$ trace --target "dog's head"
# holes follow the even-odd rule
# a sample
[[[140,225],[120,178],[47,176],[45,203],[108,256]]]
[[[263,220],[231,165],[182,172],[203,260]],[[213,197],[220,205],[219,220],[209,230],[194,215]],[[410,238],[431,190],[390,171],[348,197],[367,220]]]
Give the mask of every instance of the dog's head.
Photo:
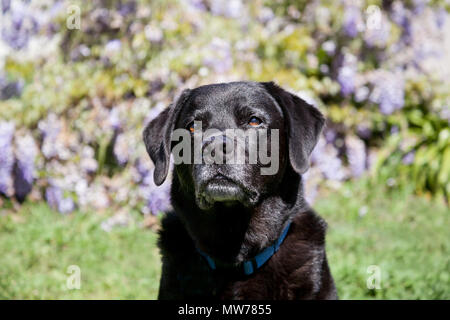
[[[168,174],[171,151],[175,151],[175,144],[171,138],[175,131],[184,130],[187,135],[179,135],[186,138],[193,137],[189,141],[189,148],[177,149],[177,155],[188,161],[175,165],[175,173],[182,188],[193,194],[200,209],[207,210],[219,202],[228,205],[240,203],[248,207],[256,205],[261,198],[274,192],[281,182],[288,166],[299,175],[303,173],[309,168],[309,156],[315,145],[324,124],[324,118],[319,111],[298,97],[284,90],[271,82],[258,83],[250,82],[235,82],[231,83],[209,85],[190,90],[185,90],[176,101],[149,124],[144,131],[144,141],[148,152],[155,165],[154,180],[157,185],[163,183]],[[255,163],[249,159],[262,149],[270,159],[270,163],[262,161],[257,155]],[[230,149],[234,151],[234,161],[227,161]],[[214,159],[224,161],[204,161],[207,153]],[[244,155],[244,163],[236,161],[237,154]],[[200,164],[195,158],[196,149],[202,157]],[[268,167],[275,168],[273,172],[268,169],[264,175],[261,170]],[[238,134],[229,136],[230,131]],[[229,129],[239,129],[234,132]]]

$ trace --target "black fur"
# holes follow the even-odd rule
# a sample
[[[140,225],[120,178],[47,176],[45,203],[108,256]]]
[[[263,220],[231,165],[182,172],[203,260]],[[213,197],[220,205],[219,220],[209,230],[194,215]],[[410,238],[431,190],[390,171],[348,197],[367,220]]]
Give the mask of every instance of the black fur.
[[[148,151],[155,164],[155,183],[159,185],[165,180],[169,166],[170,144],[170,134],[176,128],[183,128],[193,120],[202,120],[204,130],[208,128],[224,129],[245,127],[249,117],[256,115],[263,119],[263,127],[280,130],[279,169],[275,175],[260,175],[260,165],[199,165],[179,164],[174,167],[171,195],[174,212],[170,212],[163,218],[159,241],[163,262],[159,299],[205,298],[210,299],[337,299],[337,294],[325,255],[325,238],[326,224],[308,205],[304,199],[301,175],[308,169],[308,158],[316,143],[325,120],[319,111],[296,96],[282,89],[273,83],[235,82],[204,86],[183,92],[179,99],[148,125],[144,132],[144,140]],[[251,275],[244,276],[232,268],[222,268],[212,271],[206,261],[197,251],[197,247],[223,265],[236,265],[253,257],[276,241],[288,222],[292,222],[286,238],[278,251],[264,265]],[[238,194],[237,198],[224,202],[204,199],[206,187],[212,181],[224,190],[231,187]],[[220,176],[226,180],[213,180]]]

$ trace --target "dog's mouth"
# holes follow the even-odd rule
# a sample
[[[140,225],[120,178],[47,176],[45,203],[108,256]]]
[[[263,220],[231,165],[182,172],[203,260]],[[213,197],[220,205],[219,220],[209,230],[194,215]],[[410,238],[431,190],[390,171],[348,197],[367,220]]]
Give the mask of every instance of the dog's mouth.
[[[247,206],[255,202],[257,195],[253,192],[250,191],[239,183],[221,174],[218,174],[201,185],[197,193],[196,198],[198,206],[203,210],[211,209],[215,205],[213,204],[220,202],[227,206],[232,206],[238,203],[241,203]]]

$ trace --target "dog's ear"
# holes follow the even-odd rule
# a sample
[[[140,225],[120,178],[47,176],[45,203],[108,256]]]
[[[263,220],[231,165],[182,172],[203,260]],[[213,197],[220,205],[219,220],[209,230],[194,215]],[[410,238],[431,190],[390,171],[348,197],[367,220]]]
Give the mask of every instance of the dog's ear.
[[[165,180],[167,176],[169,168],[171,147],[171,136],[180,111],[185,103],[190,94],[190,90],[186,89],[181,94],[178,99],[151,121],[144,130],[143,135],[144,142],[148,153],[155,166],[154,175],[154,181],[157,186],[161,185]]]
[[[325,122],[325,118],[318,109],[310,105],[297,96],[286,91],[272,82],[261,83],[269,94],[274,98],[281,108],[284,114],[286,120],[288,140],[289,156],[290,162],[292,167],[297,173],[302,174],[308,170],[309,166],[309,157],[318,140]]]

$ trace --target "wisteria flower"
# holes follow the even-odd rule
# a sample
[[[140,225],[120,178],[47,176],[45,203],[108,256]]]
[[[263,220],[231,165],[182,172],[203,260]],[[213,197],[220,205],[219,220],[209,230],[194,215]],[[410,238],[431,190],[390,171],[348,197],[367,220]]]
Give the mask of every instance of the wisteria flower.
[[[322,49],[329,55],[333,55],[335,53],[336,49],[336,45],[334,41],[330,40],[326,41],[322,44]]]
[[[413,151],[408,152],[406,155],[403,156],[402,160],[403,164],[408,165],[412,164],[414,162],[415,156],[415,152]]]
[[[166,106],[164,103],[160,102],[158,102],[154,107],[150,109],[150,110],[147,114],[145,119],[144,120],[144,126],[145,126],[158,116],[166,107]]]
[[[159,28],[151,25],[149,25],[145,27],[145,35],[148,40],[153,43],[159,43],[163,40],[164,36],[164,35],[163,31]]]
[[[382,14],[380,10],[376,10],[368,17],[369,21],[367,24],[364,35],[364,39],[366,43],[369,47],[384,47],[389,40],[391,27],[390,23],[386,17]]]
[[[124,135],[126,134],[118,134],[115,140],[113,151],[115,157],[117,161],[120,166],[125,166],[127,163],[129,159],[129,139]]]
[[[351,94],[355,91],[356,86],[356,82],[355,82],[357,74],[357,64],[356,57],[350,54],[346,54],[343,60],[343,64],[339,70],[337,76],[337,80],[341,87],[341,91],[342,95],[347,96]]]
[[[221,15],[230,18],[238,18],[242,15],[244,8],[242,1],[243,0],[215,0],[210,2],[211,10],[212,13],[217,15]]]
[[[260,21],[263,23],[267,23],[272,20],[275,16],[275,15],[272,9],[268,7],[263,7],[260,11],[258,17],[259,21]]]
[[[89,187],[89,190],[87,194],[87,201],[89,205],[93,208],[103,210],[101,209],[106,209],[110,204],[110,200],[107,193],[106,189],[104,185],[100,183],[95,183]]]
[[[62,189],[55,184],[50,181],[50,186],[48,186],[45,192],[45,198],[49,206],[53,209],[63,214],[67,214],[71,212],[75,209],[75,205],[72,199],[68,197],[64,197],[64,193]]]
[[[38,150],[34,140],[31,135],[24,135],[26,136],[16,138],[16,148],[15,152],[16,158],[16,163],[14,167],[14,183],[15,195],[19,201],[23,201],[28,193],[31,192],[33,183],[35,176],[35,159],[37,155]]]
[[[13,122],[0,122],[0,192],[8,196],[12,196],[13,192],[13,183],[12,174],[14,163],[14,158],[13,147],[12,142],[15,130],[15,126]]]
[[[168,211],[171,207],[170,200],[170,190],[167,188],[155,188],[150,194],[148,197],[147,205],[151,213],[155,215],[159,213]]]
[[[311,161],[322,173],[327,179],[336,181],[340,181],[346,178],[346,173],[343,166],[342,161],[338,156],[338,153],[335,147],[331,144],[327,144],[323,136],[318,142],[316,146],[311,155]]]
[[[19,50],[26,47],[32,35],[35,35],[39,30],[40,26],[38,20],[29,6],[21,1],[15,1],[2,4],[2,20],[1,37],[9,46],[15,50]]]
[[[119,39],[114,39],[107,42],[104,49],[107,55],[110,55],[120,51],[122,43],[121,42]]]
[[[124,227],[129,225],[132,220],[131,216],[127,213],[123,212],[119,212],[119,213],[109,218],[101,223],[101,227],[105,232],[109,232],[113,230],[113,228],[118,227]]]
[[[435,13],[436,17],[436,23],[438,27],[439,28],[443,28],[448,18],[448,14],[446,10],[443,8],[438,8]]]
[[[62,125],[56,114],[50,113],[46,119],[39,122],[38,127],[42,133],[43,139],[43,144],[41,150],[44,156],[48,159],[54,157],[58,155],[61,148],[60,144],[58,140],[58,137],[62,129]]]
[[[114,130],[118,130],[122,129],[122,122],[120,118],[120,113],[119,108],[115,107],[114,109],[113,107],[109,113],[109,117],[108,117],[110,125]]]
[[[93,148],[89,146],[84,146],[81,151],[81,156],[80,165],[83,171],[88,174],[92,174],[96,172],[98,168],[98,163],[96,159],[95,158],[95,152]]]
[[[358,178],[363,174],[366,169],[366,158],[367,158],[365,145],[363,141],[356,137],[351,135],[348,135],[345,140],[345,144],[347,153],[347,157],[349,164],[350,170],[353,177]]]
[[[214,38],[208,47],[208,53],[207,57],[203,61],[205,65],[213,69],[217,73],[224,73],[231,69],[233,64],[233,60],[231,51],[231,47],[230,43],[223,39],[218,38]]]
[[[343,29],[346,35],[353,38],[357,36],[359,32],[363,31],[364,29],[364,23],[361,12],[360,8],[354,5],[346,5],[345,8],[344,14]]]
[[[384,114],[391,114],[396,110],[401,109],[404,105],[404,80],[401,74],[387,71],[381,71],[377,73],[377,74],[373,82],[374,88],[370,96],[370,100],[375,103],[379,104],[380,111]]]

